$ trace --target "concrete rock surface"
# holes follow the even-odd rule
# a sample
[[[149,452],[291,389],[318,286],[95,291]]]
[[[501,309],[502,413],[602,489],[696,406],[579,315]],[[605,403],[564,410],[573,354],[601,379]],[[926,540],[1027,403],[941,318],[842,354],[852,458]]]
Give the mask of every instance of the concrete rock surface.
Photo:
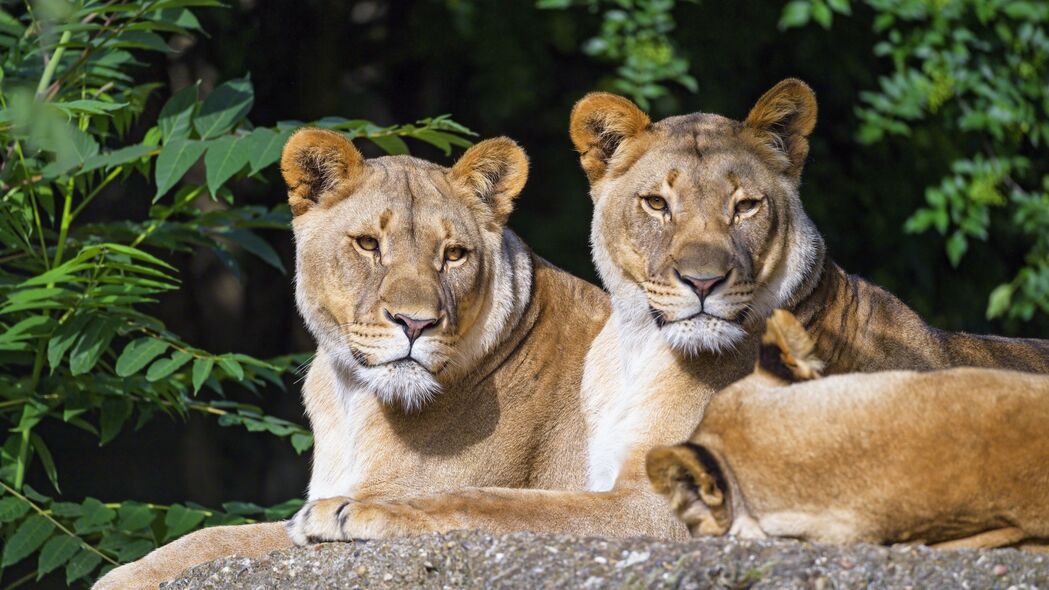
[[[230,557],[196,567],[161,587],[167,590],[242,589],[374,589],[419,588],[429,589],[548,588],[670,588],[693,589],[722,588],[808,588],[821,589],[852,588],[1049,589],[1049,556],[1010,549],[938,551],[921,546],[825,546],[786,540],[747,541],[734,538],[709,538],[677,543],[642,538],[614,539],[526,533],[495,535],[472,530],[377,541],[331,543],[274,552],[257,559]]]

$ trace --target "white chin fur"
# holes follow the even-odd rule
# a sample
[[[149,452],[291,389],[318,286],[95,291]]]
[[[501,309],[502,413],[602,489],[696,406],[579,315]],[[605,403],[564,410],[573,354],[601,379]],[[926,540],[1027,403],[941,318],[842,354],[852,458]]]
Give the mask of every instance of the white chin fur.
[[[704,315],[694,318],[675,322],[664,326],[661,330],[664,337],[674,350],[689,356],[705,352],[719,353],[731,350],[744,340],[747,334],[743,327],[737,324],[709,316]]]
[[[440,391],[440,385],[431,373],[415,362],[404,362],[372,367],[358,366],[355,370],[356,375],[384,404],[399,406],[409,412],[417,410],[434,398]]]

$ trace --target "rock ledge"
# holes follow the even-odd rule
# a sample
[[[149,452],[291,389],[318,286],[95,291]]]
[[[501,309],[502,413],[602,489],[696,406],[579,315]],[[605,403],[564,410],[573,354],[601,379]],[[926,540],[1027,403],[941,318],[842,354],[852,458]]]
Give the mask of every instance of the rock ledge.
[[[524,533],[498,535],[466,531],[378,541],[326,544],[275,552],[258,559],[231,557],[198,566],[162,587],[166,590],[243,589],[279,588],[283,589],[490,588],[784,588],[1049,588],[1049,556],[1008,549],[985,551],[935,551],[922,546],[824,546],[785,540],[748,541],[731,538],[714,538],[675,543],[642,538],[610,539]]]

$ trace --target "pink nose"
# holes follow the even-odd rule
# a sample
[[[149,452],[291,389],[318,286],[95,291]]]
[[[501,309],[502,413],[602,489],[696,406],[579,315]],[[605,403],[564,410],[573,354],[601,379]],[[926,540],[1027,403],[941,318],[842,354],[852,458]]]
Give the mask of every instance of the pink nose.
[[[695,291],[702,301],[719,285],[726,281],[727,275],[705,278],[693,277],[685,275],[679,275],[681,280],[691,287]]]
[[[401,314],[394,314],[390,317],[394,322],[400,325],[408,338],[411,345],[426,329],[438,324],[437,318],[413,318],[409,316]]]

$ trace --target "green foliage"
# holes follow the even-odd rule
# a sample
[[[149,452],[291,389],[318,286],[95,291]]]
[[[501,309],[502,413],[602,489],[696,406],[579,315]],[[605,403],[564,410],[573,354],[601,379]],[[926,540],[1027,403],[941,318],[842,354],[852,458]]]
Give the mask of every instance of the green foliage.
[[[882,39],[874,48],[875,54],[892,60],[894,71],[880,79],[878,90],[861,93],[859,141],[872,144],[890,135],[911,136],[915,130],[934,127],[947,133],[955,149],[950,172],[938,186],[926,188],[926,206],[916,211],[906,224],[907,231],[918,232],[934,229],[946,238],[947,257],[955,268],[961,263],[973,240],[984,241],[995,236],[1022,240],[1030,245],[1024,263],[1011,281],[1000,285],[990,293],[987,317],[1007,316],[1029,321],[1038,310],[1049,315],[1049,3],[1020,0],[864,0],[875,12],[874,28]],[[831,24],[829,8],[842,14],[850,14],[850,1],[792,0],[783,11],[781,27],[801,26],[813,19],[828,28]]]
[[[263,389],[283,388],[283,378],[305,359],[291,357],[260,359],[237,353],[216,353],[188,344],[149,312],[159,296],[179,288],[178,270],[170,261],[176,254],[209,248],[239,277],[239,256],[250,254],[284,272],[279,256],[257,231],[286,228],[290,217],[284,205],[271,210],[238,203],[230,184],[259,181],[276,163],[285,140],[303,122],[287,121],[270,128],[253,126],[247,118],[255,98],[249,76],[225,82],[206,93],[199,83],[178,91],[164,103],[153,126],[141,121],[146,105],[161,85],[136,79],[142,72],[141,54],[170,52],[164,34],[189,35],[200,28],[191,8],[221,5],[215,0],[43,1],[0,12],[0,145],[3,150],[0,189],[0,422],[7,434],[0,452],[0,535],[4,539],[0,571],[37,555],[37,567],[15,585],[63,570],[67,583],[90,579],[116,564],[136,559],[159,544],[202,526],[287,517],[300,503],[293,501],[268,509],[236,502],[214,511],[193,504],[162,506],[134,502],[60,501],[58,463],[41,434],[41,425],[85,430],[104,444],[160,414],[185,416],[192,412],[218,417],[218,423],[286,438],[300,454],[312,446],[312,436],[300,425],[266,415],[256,406],[225,399],[224,385],[231,384],[261,395]],[[443,115],[410,125],[380,126],[366,121],[328,117],[313,124],[373,142],[388,153],[407,153],[406,137],[449,151],[455,146],[468,146],[470,131]],[[135,197],[149,214],[87,223],[82,216],[111,183],[136,183],[153,186]],[[25,483],[35,468],[50,481],[56,494],[43,494]],[[196,185],[185,176],[202,162],[206,182]],[[135,128],[142,138],[131,140]]]
[[[564,9],[574,6],[584,6],[592,12],[602,12],[602,23],[599,35],[586,41],[582,50],[589,55],[619,64],[610,86],[613,91],[630,96],[643,108],[649,108],[650,102],[667,94],[666,82],[675,82],[694,92],[699,88],[696,80],[689,73],[689,61],[678,54],[669,36],[676,26],[672,12],[677,0],[536,0],[537,7],[544,9]]]

